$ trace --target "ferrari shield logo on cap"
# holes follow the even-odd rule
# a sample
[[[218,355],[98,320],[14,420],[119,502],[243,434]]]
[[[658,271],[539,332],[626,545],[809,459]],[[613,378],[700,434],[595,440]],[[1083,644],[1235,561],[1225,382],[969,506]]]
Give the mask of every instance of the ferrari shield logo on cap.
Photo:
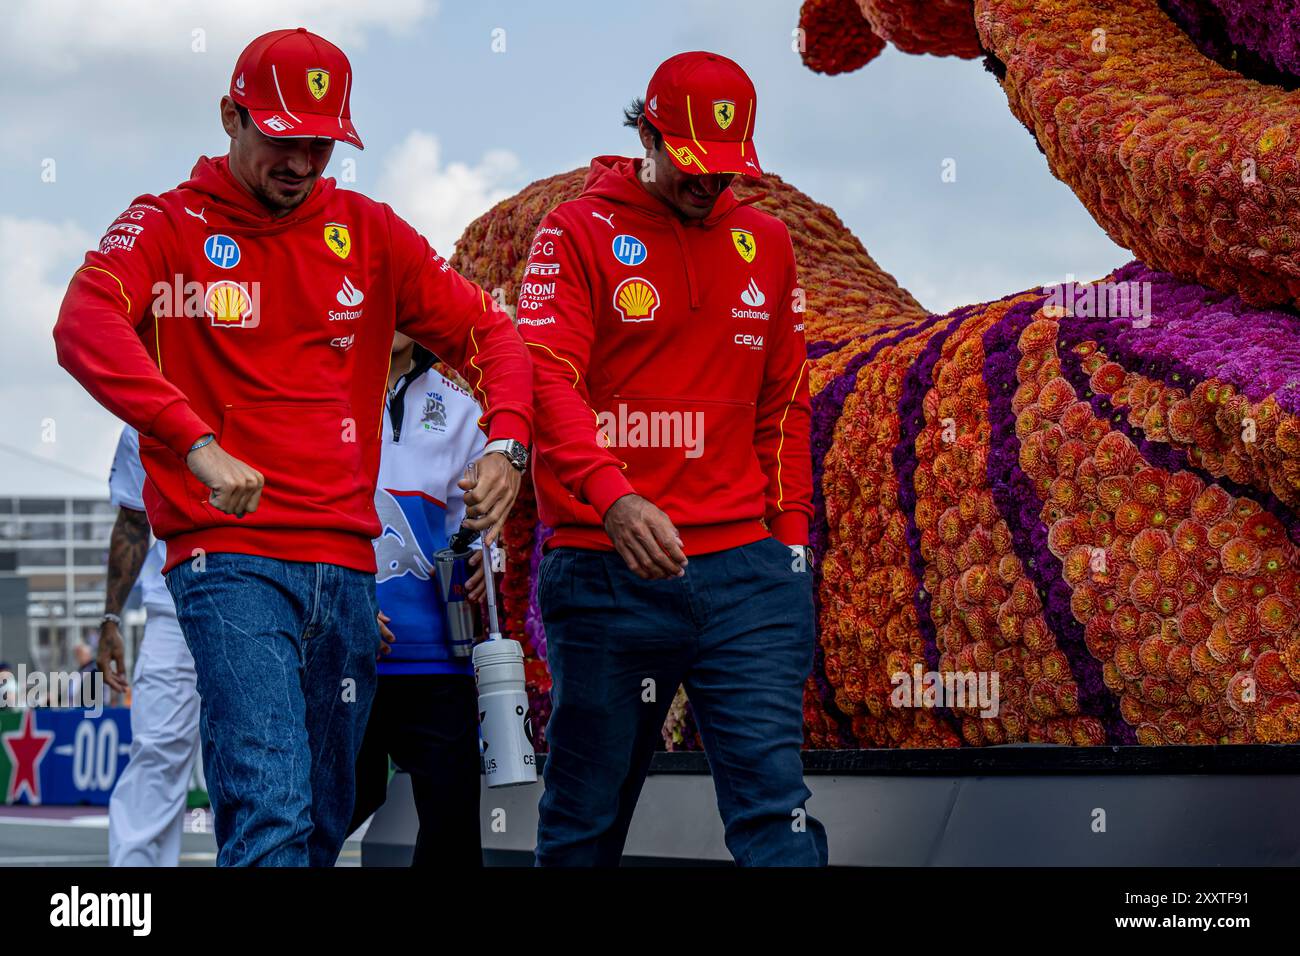
[[[317,68],[307,70],[307,81],[309,90],[314,98],[319,101],[325,97],[329,88],[329,71]]]
[[[327,223],[324,229],[324,237],[326,245],[341,259],[347,259],[350,254],[351,249],[350,234],[347,226],[339,223]]]
[[[748,263],[752,263],[756,255],[756,244],[753,234],[747,230],[737,229],[732,229],[731,234],[735,248],[741,257]]]
[[[735,102],[728,100],[715,100],[712,104],[714,119],[720,129],[725,130],[730,126],[734,119],[735,115]]]

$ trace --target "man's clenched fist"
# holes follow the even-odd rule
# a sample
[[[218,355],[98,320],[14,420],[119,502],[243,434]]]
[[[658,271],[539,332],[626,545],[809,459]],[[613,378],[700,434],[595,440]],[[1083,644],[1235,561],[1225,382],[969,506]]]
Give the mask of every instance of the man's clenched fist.
[[[264,483],[264,477],[260,472],[227,453],[214,440],[188,454],[186,464],[197,478],[212,491],[208,499],[212,506],[225,513],[241,517],[256,510]]]
[[[616,500],[606,512],[603,524],[617,551],[631,570],[640,577],[648,580],[681,576],[688,561],[682,549],[682,541],[670,518],[648,500],[636,494],[628,494]]]

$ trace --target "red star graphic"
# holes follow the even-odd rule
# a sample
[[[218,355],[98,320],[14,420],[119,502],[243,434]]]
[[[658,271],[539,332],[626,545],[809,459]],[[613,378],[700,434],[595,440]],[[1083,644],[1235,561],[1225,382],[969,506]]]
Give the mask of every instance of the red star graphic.
[[[24,714],[22,725],[18,731],[0,734],[1,742],[8,753],[13,766],[6,802],[14,803],[25,788],[30,804],[40,804],[39,764],[55,736],[53,732],[35,730],[35,710],[27,709]]]

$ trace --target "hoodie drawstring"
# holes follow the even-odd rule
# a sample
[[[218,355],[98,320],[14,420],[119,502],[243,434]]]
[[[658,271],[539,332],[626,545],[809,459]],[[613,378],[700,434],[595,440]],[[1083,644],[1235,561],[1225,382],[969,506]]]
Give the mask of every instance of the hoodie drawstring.
[[[694,310],[700,307],[696,277],[692,259],[689,253],[683,228],[675,216],[668,217],[668,219],[678,243],[685,269],[689,298],[690,308]]]

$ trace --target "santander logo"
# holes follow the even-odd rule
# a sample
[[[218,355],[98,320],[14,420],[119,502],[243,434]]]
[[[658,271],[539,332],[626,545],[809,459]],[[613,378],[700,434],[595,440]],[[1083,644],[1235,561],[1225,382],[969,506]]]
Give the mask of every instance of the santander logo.
[[[364,301],[364,294],[353,284],[349,278],[345,276],[342,283],[342,287],[336,295],[337,301],[342,305],[349,308],[358,306]]]
[[[755,280],[751,277],[748,286],[742,293],[740,297],[742,302],[746,305],[755,308],[762,307],[765,303],[765,295],[756,284]]]

